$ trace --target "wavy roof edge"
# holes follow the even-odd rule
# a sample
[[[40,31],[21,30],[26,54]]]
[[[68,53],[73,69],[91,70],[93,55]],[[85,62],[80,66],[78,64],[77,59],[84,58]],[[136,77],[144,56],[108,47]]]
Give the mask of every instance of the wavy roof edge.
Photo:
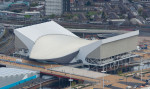
[[[38,24],[33,25],[20,28],[14,30],[14,33],[18,33],[17,32],[22,34],[28,38],[32,41],[35,42],[39,37],[50,34],[62,34],[76,37],[79,37],[77,36],[71,32],[69,31],[65,28],[53,21],[48,21],[50,22],[46,22]]]

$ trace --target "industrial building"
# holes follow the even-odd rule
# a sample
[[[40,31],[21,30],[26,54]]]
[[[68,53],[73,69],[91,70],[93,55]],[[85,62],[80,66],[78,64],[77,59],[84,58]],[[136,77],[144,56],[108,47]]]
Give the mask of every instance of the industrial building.
[[[15,86],[25,82],[29,81],[38,77],[39,75],[38,74],[39,72],[38,71],[34,71],[22,69],[10,68],[1,67],[0,70],[0,81],[1,79],[0,85],[0,89],[8,89]]]
[[[110,64],[119,63],[124,61],[128,62],[134,57],[138,55],[131,54],[132,51],[137,49],[137,38],[139,34],[139,31],[134,31],[123,33],[116,34],[108,37],[105,37],[105,39],[101,39],[97,40],[98,39],[93,40],[89,40],[81,38],[76,35],[60,25],[53,21],[49,21],[51,22],[47,22],[30,26],[19,28],[14,30],[15,36],[15,47],[16,53],[29,57],[29,59],[39,61],[43,61],[54,62],[62,64],[78,62],[84,63],[82,64],[87,65],[93,65],[102,66]]]

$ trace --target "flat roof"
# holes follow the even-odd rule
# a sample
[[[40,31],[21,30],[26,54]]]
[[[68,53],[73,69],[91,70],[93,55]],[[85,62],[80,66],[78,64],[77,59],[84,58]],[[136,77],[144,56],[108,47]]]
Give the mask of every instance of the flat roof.
[[[132,32],[131,31],[119,30],[110,30],[96,29],[78,29],[66,28],[72,32],[77,33],[114,33],[123,34],[128,32]]]
[[[106,38],[116,36],[120,34],[116,33],[108,33],[106,34],[98,34],[97,33],[98,37],[102,37]]]

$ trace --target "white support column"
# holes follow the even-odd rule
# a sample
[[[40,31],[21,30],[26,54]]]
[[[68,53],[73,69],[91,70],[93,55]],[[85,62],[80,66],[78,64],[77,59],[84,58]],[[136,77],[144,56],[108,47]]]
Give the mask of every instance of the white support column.
[[[104,76],[106,71],[104,71],[104,65],[103,67],[103,71],[101,71],[103,74],[103,89],[104,89]]]
[[[111,66],[111,62],[110,64],[110,68],[113,68]]]
[[[141,82],[142,80],[142,70],[144,63],[143,65],[142,57],[141,59],[141,64],[140,62],[141,72]]]

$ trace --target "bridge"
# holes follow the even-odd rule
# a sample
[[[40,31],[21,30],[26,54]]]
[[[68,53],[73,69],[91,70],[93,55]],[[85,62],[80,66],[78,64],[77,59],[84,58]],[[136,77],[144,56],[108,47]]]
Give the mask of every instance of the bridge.
[[[103,76],[108,76],[108,74],[105,74],[97,72],[81,69],[75,68],[68,66],[67,66],[52,64],[41,63],[34,61],[27,60],[23,59],[19,59],[22,61],[20,62],[17,61],[19,58],[11,57],[3,55],[0,55],[0,64],[12,67],[16,67],[20,68],[33,70],[40,71],[42,73],[55,76],[60,77],[66,78],[70,78],[76,80],[80,80],[94,82],[100,82],[100,79],[101,81]]]
[[[112,85],[112,87],[118,87],[122,89],[126,88],[126,86],[127,86],[125,82],[127,81],[127,79],[126,79],[122,76],[113,75],[98,73],[100,72],[89,71],[84,69],[74,68],[70,66],[66,66],[54,64],[39,63],[39,62],[29,60],[21,59],[20,60],[22,61],[18,61],[19,58],[11,57],[3,55],[0,55],[0,63],[1,65],[5,65],[9,67],[16,67],[20,68],[33,70],[40,71],[42,73],[55,76],[58,77],[66,78],[71,79],[78,80],[87,81],[95,83],[95,85],[94,86],[90,86],[84,89],[97,88],[102,88],[103,86],[102,82],[103,80],[103,76],[105,77],[105,81],[104,81],[106,86],[108,85]],[[144,83],[143,81],[137,80],[129,77],[128,79],[128,81],[132,81],[135,84],[140,84],[140,85]],[[111,88],[105,87],[106,89],[110,89]],[[120,84],[123,82],[125,84]]]

